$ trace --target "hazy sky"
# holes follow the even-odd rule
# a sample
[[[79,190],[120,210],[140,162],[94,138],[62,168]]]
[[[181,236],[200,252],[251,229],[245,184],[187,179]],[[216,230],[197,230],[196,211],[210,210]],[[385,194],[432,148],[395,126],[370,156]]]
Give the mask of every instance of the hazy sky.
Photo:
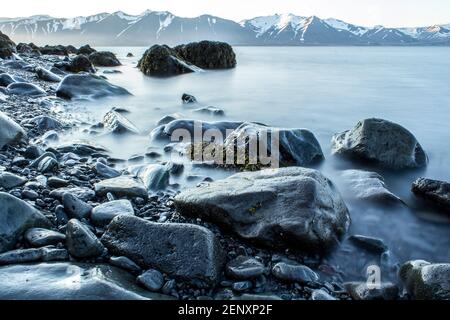
[[[334,17],[356,24],[371,26],[379,24],[391,27],[410,26],[425,26],[435,24],[450,23],[450,0],[78,0],[72,1],[50,0],[14,0],[3,3],[0,15],[4,17],[19,17],[40,14],[47,14],[59,17],[72,17],[80,15],[88,15],[103,12],[112,12],[120,10],[132,14],[138,14],[147,9],[159,11],[170,11],[175,14],[186,17],[191,17],[206,13],[238,21],[245,18],[278,13],[292,13],[305,16],[316,15],[322,18]]]

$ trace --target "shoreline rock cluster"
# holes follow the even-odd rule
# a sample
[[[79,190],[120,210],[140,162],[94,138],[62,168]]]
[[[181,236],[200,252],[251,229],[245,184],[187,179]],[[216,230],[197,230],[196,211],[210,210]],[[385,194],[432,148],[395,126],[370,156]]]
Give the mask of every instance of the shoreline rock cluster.
[[[76,142],[49,148],[46,142],[75,125],[66,114],[53,111],[52,102],[67,107],[72,99],[95,99],[111,95],[130,95],[125,89],[110,84],[106,79],[73,66],[91,67],[92,61],[73,55],[63,58],[57,55],[67,53],[96,54],[93,48],[44,47],[45,55],[37,55],[35,46],[16,46],[5,38],[0,39],[0,52],[10,53],[7,60],[0,60],[0,87],[5,99],[0,100],[0,298],[45,299],[231,299],[249,298],[333,300],[338,299],[448,299],[449,264],[434,264],[422,261],[406,262],[398,275],[405,285],[406,295],[400,291],[397,283],[384,283],[376,291],[366,288],[364,283],[345,283],[338,272],[327,272],[322,262],[323,251],[332,250],[348,232],[351,214],[335,185],[318,170],[305,168],[324,158],[322,149],[312,133],[302,129],[282,129],[282,146],[285,168],[236,173],[223,180],[202,182],[197,187],[176,192],[166,190],[170,177],[180,173],[183,165],[172,163],[158,163],[132,166],[124,170],[115,169],[116,160],[102,147]],[[348,159],[372,161],[382,168],[401,169],[423,167],[428,163],[427,155],[413,135],[403,127],[383,119],[365,119],[351,130],[333,137],[333,152]],[[354,195],[360,199],[378,202],[401,200],[387,189],[380,175],[355,170],[345,174],[351,186],[367,186],[366,193]],[[164,51],[193,61],[203,68],[235,67],[232,56],[221,57],[222,45],[214,59],[221,62],[212,62],[198,56],[198,43]],[[233,134],[225,139],[225,145],[236,147],[237,136],[250,132],[258,140],[261,130],[274,128],[251,123],[219,121],[205,124],[218,130],[234,129]],[[140,134],[117,107],[109,112],[98,126],[113,134]],[[448,188],[447,184],[421,179],[412,187],[415,193],[438,202],[448,208]],[[166,140],[178,128],[192,130],[193,120],[168,118],[150,134],[155,139]],[[373,238],[353,235],[353,242],[379,253],[387,249],[383,243]],[[185,97],[189,103],[197,103],[196,97]],[[29,281],[22,281],[24,273]]]

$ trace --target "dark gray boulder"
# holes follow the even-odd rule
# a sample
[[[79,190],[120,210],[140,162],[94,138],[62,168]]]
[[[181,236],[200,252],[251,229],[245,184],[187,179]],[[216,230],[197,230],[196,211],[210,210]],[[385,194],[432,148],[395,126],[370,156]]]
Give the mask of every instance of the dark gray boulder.
[[[66,237],[66,243],[70,254],[75,257],[80,258],[90,258],[99,256],[103,253],[104,249],[103,245],[91,230],[85,225],[79,221],[75,219],[71,219],[67,224]]]
[[[226,179],[203,184],[196,188],[186,190],[177,195],[174,200],[177,210],[184,215],[199,217],[206,220],[214,222],[233,231],[241,237],[271,247],[282,248],[286,247],[320,252],[331,248],[348,229],[350,222],[348,209],[333,183],[316,170],[297,167],[270,169],[254,172],[245,172],[236,174]]]
[[[15,95],[37,97],[46,95],[46,91],[36,85],[30,83],[22,82],[16,82],[9,85],[8,84],[7,90],[8,94],[13,95]]]
[[[115,111],[111,110],[112,111],[107,112],[103,118],[102,122],[105,128],[115,134],[138,134],[140,133],[138,128],[126,118],[121,114]]]
[[[131,95],[126,89],[112,84],[100,77],[89,74],[77,74],[75,75],[69,75],[64,78],[59,85],[56,91],[57,96],[66,99],[95,99],[109,96],[126,95]]]
[[[43,47],[39,47],[39,51],[44,55],[55,55],[68,56],[69,54],[69,52],[68,48],[62,45],[58,45],[50,46],[52,45],[47,45]]]
[[[359,170],[343,170],[340,174],[345,185],[345,192],[347,196],[356,199],[369,201],[380,204],[390,204],[403,203],[403,201],[397,196],[387,189],[383,177],[377,173]]]
[[[122,215],[115,218],[109,225],[101,240],[112,254],[127,256],[143,268],[155,268],[173,277],[189,281],[199,286],[216,284],[223,267],[224,257],[218,240],[214,234],[206,228],[189,224],[165,224],[153,223],[130,215]]]
[[[353,129],[334,135],[332,139],[332,153],[338,155],[353,159],[368,161],[389,169],[407,169],[425,167],[428,162],[428,158],[422,147],[412,133],[403,127],[395,123],[386,120],[373,118],[360,121]]]
[[[97,52],[94,52],[89,55],[89,59],[92,63],[94,66],[107,67],[111,67],[120,66],[121,64],[114,53],[107,51],[101,51]]]
[[[414,299],[421,300],[450,300],[450,264],[446,263],[436,264],[432,264],[426,261],[420,260],[416,260],[414,261],[410,261],[406,263],[400,268],[399,275],[404,284],[407,291]]]
[[[7,251],[13,248],[18,240],[29,228],[38,227],[45,227],[49,226],[49,221],[37,210],[24,201],[6,193],[0,192],[0,253]]]
[[[40,263],[42,264],[8,266],[0,268],[0,299],[5,300],[115,300],[125,300],[170,299],[168,296],[152,293],[139,287],[135,283],[135,277],[123,270],[109,265],[99,264],[101,265],[65,263]]]
[[[0,58],[3,59],[7,59],[12,57],[14,52],[16,51],[15,44],[9,37],[1,32],[0,33]]]
[[[84,219],[90,216],[90,215],[92,211],[92,206],[79,199],[76,195],[69,193],[65,193],[62,197],[62,203],[66,212],[69,217],[69,218]]]
[[[39,130],[39,131],[44,132],[51,130],[58,130],[63,128],[63,124],[58,120],[52,117],[44,115],[40,115],[30,119],[23,122],[25,124],[30,124],[32,125]]]
[[[423,178],[419,178],[413,183],[412,188],[412,192],[417,196],[425,199],[434,204],[439,208],[443,209],[450,212],[450,183],[442,181],[435,180]]]
[[[77,50],[77,54],[80,54],[88,56],[93,53],[97,51],[91,47],[91,46],[87,44],[83,46],[82,46]]]
[[[97,71],[96,70],[87,56],[83,55],[78,55],[72,59],[69,63],[64,63],[59,67],[65,71],[71,72],[74,73],[85,72],[90,73],[94,73]],[[58,67],[60,66],[58,65],[54,65]]]
[[[250,160],[256,163],[262,162],[257,151],[266,150],[265,155],[275,155],[278,150],[279,156],[275,158],[279,161],[279,165],[284,166],[294,165],[299,166],[306,166],[314,164],[324,159],[321,147],[314,134],[305,129],[290,129],[267,127],[259,124],[251,123],[244,123],[226,137],[224,144],[225,152],[232,154],[236,154],[236,163],[245,164]],[[273,138],[278,148],[273,149],[272,142]],[[240,159],[239,154],[242,154],[244,158]],[[258,148],[251,148],[252,145]]]
[[[173,49],[185,60],[203,69],[227,69],[236,67],[236,56],[231,46],[227,43],[214,41],[201,41],[178,46]]]
[[[0,111],[0,150],[6,145],[14,145],[18,143],[22,140],[26,138],[26,133],[22,127],[4,113]]]
[[[186,104],[192,104],[197,103],[197,101],[196,97],[190,94],[184,93],[181,98],[183,103]]]
[[[127,197],[131,198],[135,197],[148,198],[148,192],[143,183],[141,179],[131,176],[119,176],[119,177],[108,179],[95,184],[94,186],[96,194],[100,196],[105,196],[108,192],[119,197]]]
[[[358,246],[371,252],[378,254],[380,254],[388,250],[387,246],[382,239],[371,237],[360,235],[353,235],[349,237],[349,240]]]
[[[101,204],[97,206],[93,209],[90,217],[93,224],[99,226],[105,226],[109,224],[116,216],[121,215],[134,215],[134,210],[132,205],[130,201],[126,200],[116,200]]]
[[[55,74],[52,72],[48,70],[41,67],[37,67],[35,71],[38,78],[45,81],[52,82],[60,82],[62,79],[59,75]]]
[[[143,57],[138,61],[138,68],[146,75],[150,76],[165,77],[178,75],[198,71],[198,68],[183,60],[176,51],[165,45],[154,45],[144,53]]]

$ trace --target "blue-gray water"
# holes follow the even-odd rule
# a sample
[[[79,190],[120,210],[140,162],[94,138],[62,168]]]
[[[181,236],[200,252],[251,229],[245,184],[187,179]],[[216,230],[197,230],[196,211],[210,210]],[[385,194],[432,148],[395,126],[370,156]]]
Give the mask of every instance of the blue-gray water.
[[[124,65],[118,68],[122,73],[107,76],[111,82],[123,86],[133,93],[134,97],[77,104],[72,110],[93,122],[100,120],[103,114],[114,106],[127,107],[131,112],[127,117],[146,133],[153,129],[158,119],[167,114],[180,113],[187,118],[201,118],[182,105],[180,97],[185,92],[195,95],[202,105],[222,108],[227,115],[223,119],[257,121],[275,126],[308,128],[318,137],[327,159],[320,169],[339,186],[338,170],[350,167],[330,157],[330,139],[333,134],[353,127],[358,120],[369,117],[378,117],[397,122],[413,132],[429,155],[430,165],[423,171],[402,173],[382,172],[390,189],[404,199],[412,209],[380,209],[368,204],[357,204],[347,199],[353,222],[349,233],[382,237],[390,247],[393,263],[417,258],[440,262],[450,262],[450,224],[446,216],[415,200],[410,191],[411,182],[420,176],[450,181],[450,89],[450,48],[442,47],[405,48],[397,47],[309,47],[305,48],[287,47],[236,47],[238,66],[233,70],[189,74],[166,79],[149,78],[141,74],[135,66],[146,48],[101,48],[115,52]],[[365,266],[379,260],[346,243],[329,258],[329,263],[342,271],[345,278],[352,279],[355,275],[363,276]],[[107,146],[115,156],[126,158],[134,154],[144,154],[151,143],[147,135],[119,140],[108,137],[92,137],[78,133],[65,138],[85,138]],[[221,172],[202,172],[195,168],[197,174],[206,174],[219,178],[228,174]],[[134,53],[135,58],[125,58],[128,52]],[[213,118],[203,117],[207,121]]]

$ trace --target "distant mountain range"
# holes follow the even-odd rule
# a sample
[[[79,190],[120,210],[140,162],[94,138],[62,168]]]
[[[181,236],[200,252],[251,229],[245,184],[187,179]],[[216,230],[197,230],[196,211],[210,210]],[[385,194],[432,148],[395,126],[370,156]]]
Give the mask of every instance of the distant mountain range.
[[[0,18],[0,31],[8,35],[16,42],[33,42],[38,45],[49,44],[66,44],[80,45],[88,43],[95,46],[146,46],[157,43],[163,43],[171,45],[202,40],[214,40],[225,41],[234,45],[269,45],[273,46],[332,45],[450,45],[450,24],[413,28],[386,28],[382,26],[371,28],[355,25],[336,19],[321,19],[315,16],[305,17],[287,14],[258,17],[237,22],[209,15],[204,15],[194,18],[177,17],[169,12],[146,11],[136,16],[127,14],[123,12],[105,13],[90,16],[65,19],[43,15],[24,18]]]

